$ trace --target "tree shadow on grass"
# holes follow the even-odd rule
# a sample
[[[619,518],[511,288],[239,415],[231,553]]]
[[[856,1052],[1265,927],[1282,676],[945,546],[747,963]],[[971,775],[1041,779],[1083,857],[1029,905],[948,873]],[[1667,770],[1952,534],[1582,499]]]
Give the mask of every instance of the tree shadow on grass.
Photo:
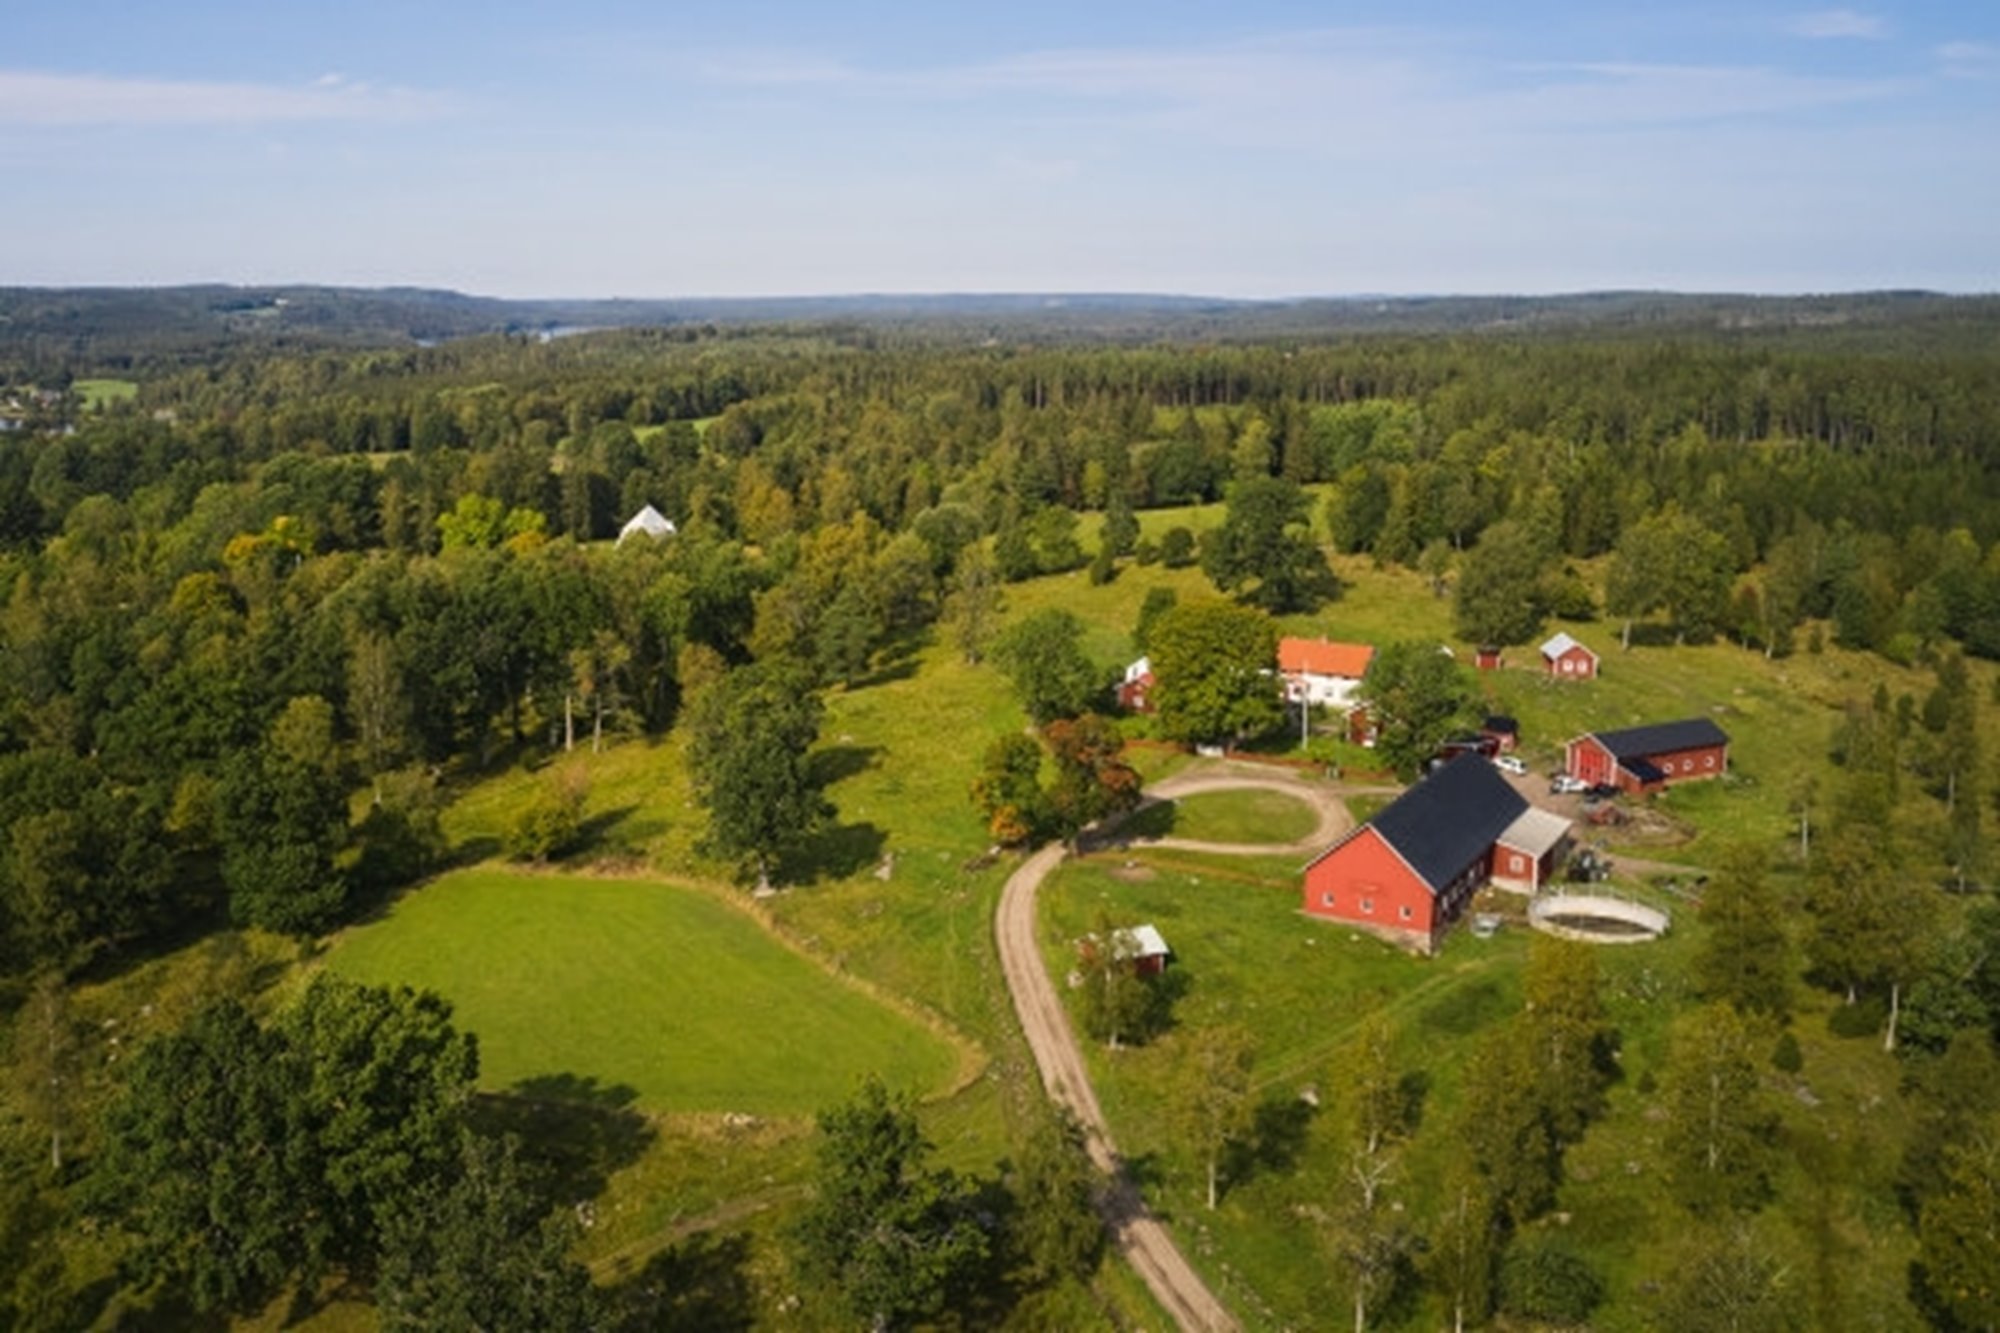
[[[814,781],[822,786],[830,786],[876,766],[883,751],[883,747],[871,745],[837,744],[816,750],[810,757],[811,775]]]
[[[638,1094],[627,1085],[601,1085],[594,1077],[565,1073],[524,1079],[504,1093],[481,1095],[473,1105],[473,1125],[484,1134],[516,1136],[521,1144],[521,1155],[534,1173],[560,1185],[565,1197],[551,1203],[569,1203],[599,1195],[612,1174],[639,1159],[657,1135],[651,1123],[632,1107]]]
[[[1176,828],[1178,816],[1178,803],[1168,798],[1152,801],[1123,819],[1112,831],[1113,838],[1122,845],[1136,839],[1151,839],[1171,836]]]
[[[466,868],[493,859],[501,854],[501,841],[496,835],[475,835],[460,842],[449,849],[438,871]]]
[[[750,1245],[743,1234],[703,1232],[688,1237],[654,1255],[632,1273],[619,1275],[605,1291],[610,1328],[620,1333],[710,1333],[739,1333],[754,1327],[757,1304],[754,1287],[749,1275]]]
[[[600,812],[581,822],[574,837],[564,850],[562,859],[570,859],[603,851],[613,830],[639,810],[638,804],[634,803]]]
[[[1259,1173],[1282,1175],[1293,1171],[1306,1146],[1309,1130],[1319,1108],[1297,1095],[1278,1094],[1265,1099],[1254,1110],[1250,1133],[1242,1140],[1231,1144],[1225,1153],[1221,1166],[1221,1177],[1231,1187],[1245,1183]]]
[[[887,838],[885,831],[872,823],[828,825],[802,841],[783,858],[778,867],[778,879],[791,884],[807,884],[848,878],[881,861]]]

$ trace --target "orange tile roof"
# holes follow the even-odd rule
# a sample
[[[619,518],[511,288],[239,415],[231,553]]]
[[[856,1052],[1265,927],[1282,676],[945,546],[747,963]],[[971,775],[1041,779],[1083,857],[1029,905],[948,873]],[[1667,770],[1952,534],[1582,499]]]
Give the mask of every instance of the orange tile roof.
[[[1370,645],[1286,637],[1280,639],[1278,647],[1279,671],[1289,674],[1300,673],[1357,679],[1365,675],[1376,650]]]

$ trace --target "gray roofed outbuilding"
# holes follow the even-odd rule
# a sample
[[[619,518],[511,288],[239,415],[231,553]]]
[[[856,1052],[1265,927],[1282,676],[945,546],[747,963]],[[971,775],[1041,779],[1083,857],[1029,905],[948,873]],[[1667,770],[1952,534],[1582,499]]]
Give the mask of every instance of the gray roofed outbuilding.
[[[1727,746],[1730,738],[1717,724],[1705,717],[1606,732],[1590,733],[1608,752],[1622,763],[1657,755],[1716,746]]]

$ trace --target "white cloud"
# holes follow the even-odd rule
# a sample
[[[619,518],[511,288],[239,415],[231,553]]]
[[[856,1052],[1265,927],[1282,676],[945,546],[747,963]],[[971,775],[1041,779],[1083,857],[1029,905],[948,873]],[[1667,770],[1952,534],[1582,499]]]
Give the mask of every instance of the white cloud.
[[[1788,22],[1787,28],[1793,35],[1814,39],[1854,39],[1877,40],[1888,37],[1888,27],[1881,17],[1844,8],[1808,12],[1796,15]]]
[[[1939,62],[1943,73],[1952,77],[1983,77],[2000,74],[2000,47],[1978,42],[1961,40],[1943,44],[1935,48],[1934,54]]]
[[[1592,132],[1616,126],[1703,124],[1735,117],[1774,115],[1887,98],[1908,90],[1892,80],[1832,77],[1757,66],[1590,63],[1511,65],[1479,61],[1444,35],[1373,29],[1308,32],[1218,45],[1044,50],[975,65],[879,70],[793,54],[704,60],[700,74],[713,81],[807,94],[940,105],[992,101],[1009,107],[1031,106],[1044,121],[1080,127],[1152,127],[1210,142],[1256,147],[1295,145],[1343,156],[1368,156],[1372,146],[1398,155],[1410,145],[1556,131]]]
[[[402,120],[441,114],[446,108],[446,101],[435,94],[349,82],[338,76],[327,76],[305,85],[198,82],[0,69],[0,126],[259,124],[316,121]]]

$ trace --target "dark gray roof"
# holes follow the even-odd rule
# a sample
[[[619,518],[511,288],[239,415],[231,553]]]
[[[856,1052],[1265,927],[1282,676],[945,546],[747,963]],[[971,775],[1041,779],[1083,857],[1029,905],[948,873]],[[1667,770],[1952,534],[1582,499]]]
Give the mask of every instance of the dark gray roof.
[[[1716,723],[1706,718],[1697,718],[1607,732],[1592,733],[1596,739],[1620,762],[1684,750],[1728,744],[1729,738]]]
[[[1529,805],[1497,772],[1488,759],[1476,753],[1464,753],[1430,774],[1378,813],[1368,822],[1435,892],[1445,887],[1474,861],[1487,855],[1497,838]]]

